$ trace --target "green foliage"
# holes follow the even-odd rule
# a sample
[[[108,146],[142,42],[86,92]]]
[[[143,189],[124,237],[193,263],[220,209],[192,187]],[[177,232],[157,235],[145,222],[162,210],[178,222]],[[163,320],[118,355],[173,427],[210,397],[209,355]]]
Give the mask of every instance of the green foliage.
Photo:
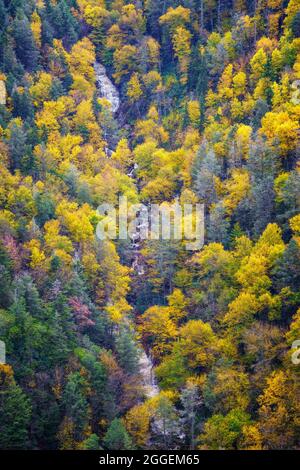
[[[110,450],[128,450],[132,449],[132,444],[131,439],[125,428],[125,427],[121,420],[116,417],[111,423],[110,427],[105,435],[103,442],[105,447]]]
[[[81,448],[84,450],[99,450],[100,448],[99,441],[99,437],[95,434],[91,434],[87,439],[83,441],[82,446]]]
[[[28,439],[28,430],[31,413],[31,407],[30,402],[20,387],[14,380],[12,371],[10,367],[1,364],[0,367],[0,448],[4,450],[7,449],[22,449],[27,448],[29,442]]]
[[[241,438],[242,430],[244,426],[250,423],[249,415],[241,410],[236,409],[231,411],[225,416],[217,414],[208,419],[204,427],[204,432],[200,437],[200,441],[204,449],[208,448],[212,450],[225,450],[237,448],[239,438]]]

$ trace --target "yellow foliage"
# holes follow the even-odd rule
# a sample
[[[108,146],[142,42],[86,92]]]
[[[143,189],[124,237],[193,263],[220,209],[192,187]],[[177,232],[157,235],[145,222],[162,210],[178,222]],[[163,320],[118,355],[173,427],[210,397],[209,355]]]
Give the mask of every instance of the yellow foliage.
[[[112,305],[107,306],[105,309],[107,312],[112,322],[116,324],[121,324],[132,310],[132,308],[125,299],[122,299]]]
[[[298,234],[300,231],[300,216],[299,214],[290,219],[290,226],[293,231],[294,232]]]
[[[282,231],[277,224],[273,223],[268,225],[263,233],[260,237],[254,248],[254,253],[262,256],[266,256],[270,264],[274,263],[279,256],[283,253],[284,249],[284,243],[282,239]]]
[[[45,223],[44,228],[45,231],[44,236],[46,250],[54,251],[58,249],[66,252],[67,253],[72,253],[73,249],[73,246],[71,241],[68,237],[64,235],[60,235],[61,226],[59,220],[50,220]]]
[[[137,56],[137,48],[132,45],[123,45],[120,49],[116,49],[113,56],[114,62],[115,72],[113,76],[116,82],[116,83],[120,83],[121,79],[125,76],[129,74],[135,67]]]
[[[95,81],[95,76],[94,72],[93,65],[95,61],[95,52],[94,47],[90,40],[86,37],[76,43],[72,48],[70,54],[67,54],[67,60],[69,65],[70,71],[73,76],[81,76],[91,85],[93,85]]]
[[[290,325],[289,330],[286,334],[286,338],[289,345],[292,345],[294,341],[298,340],[300,336],[300,308],[299,308],[293,317]]]
[[[273,50],[272,55],[272,60],[271,58],[272,64],[272,68],[277,72],[279,72],[281,70],[283,63],[283,58],[282,54],[280,50],[276,48],[276,49]]]
[[[31,240],[23,246],[28,249],[30,252],[30,266],[32,269],[43,268],[45,267],[45,263],[46,257],[44,252],[41,248],[41,244],[39,240],[33,239]]]
[[[154,358],[159,358],[171,350],[172,343],[178,334],[176,326],[171,317],[171,313],[168,307],[153,306],[146,310],[146,311],[141,317],[141,323],[138,329],[144,340],[151,340],[152,350]]]
[[[251,71],[251,75],[254,80],[259,80],[263,76],[267,62],[267,55],[263,48],[260,48],[254,55],[250,61]]]
[[[126,301],[124,300],[129,291],[130,277],[129,278],[130,269],[127,267],[120,264],[120,259],[117,253],[114,243],[109,240],[107,240],[101,243],[101,252],[99,258],[99,262],[100,268],[99,277],[104,284],[105,294],[105,299],[108,306],[118,307],[118,311],[113,308],[112,313],[116,314],[118,318],[123,311],[128,312],[129,307]]]
[[[148,37],[147,39],[148,59],[147,63],[153,66],[157,66],[159,62],[160,56],[160,44],[152,37]]]
[[[112,154],[111,159],[116,162],[116,164],[119,168],[124,169],[125,169],[131,165],[132,161],[132,157],[131,152],[128,146],[128,140],[124,138],[119,141],[116,149]]]
[[[16,229],[18,224],[16,220],[15,221],[15,216],[12,212],[5,209],[4,210],[0,210],[0,226],[3,227],[7,227],[11,229],[12,229],[12,231]]]
[[[242,449],[249,450],[262,450],[262,437],[260,433],[257,425],[247,425],[243,427],[243,436],[241,446]]]
[[[171,29],[178,27],[190,22],[190,10],[180,5],[181,6],[175,7],[177,8],[169,7],[166,13],[159,18],[160,25],[161,24],[165,24],[169,25]]]
[[[260,133],[265,135],[269,140],[271,144],[276,145],[279,143],[279,146],[283,157],[286,157],[288,153],[296,148],[298,141],[298,131],[299,125],[297,121],[291,118],[287,112],[282,111],[277,113],[272,112],[268,112],[262,119],[262,126],[260,130]]]
[[[269,54],[273,51],[277,44],[277,41],[268,37],[263,36],[263,37],[258,40],[256,44],[257,51],[259,51],[261,48],[265,53]]]
[[[141,34],[141,32],[144,32],[145,26],[145,22],[142,10],[137,8],[133,3],[129,3],[129,4],[122,6],[121,13],[121,17],[120,22],[123,28],[128,28],[130,31],[134,31],[135,34]]]
[[[299,12],[299,0],[290,0],[285,11],[285,15],[286,14],[284,22],[287,27],[291,27],[291,23],[296,13]]]
[[[293,67],[294,73],[296,79],[300,79],[300,53],[296,55],[298,56],[297,57]]]
[[[201,320],[191,320],[179,329],[181,355],[187,359],[190,368],[205,367],[209,367],[212,363],[218,350],[218,340],[209,323],[205,323]]]
[[[45,129],[48,133],[53,132],[59,130],[60,126],[65,115],[68,109],[67,106],[69,104],[63,97],[55,101],[45,101],[43,108],[37,115],[36,119],[36,123],[39,128],[43,130]]]
[[[100,28],[109,17],[109,11],[108,11],[103,7],[105,6],[97,5],[94,6],[90,5],[86,5],[86,6],[83,13],[85,20],[87,23],[95,28]]]
[[[249,379],[246,373],[241,369],[222,367],[220,367],[215,370],[215,376],[212,391],[217,401],[215,412],[227,413],[235,408],[242,410],[246,410],[249,404],[249,390],[250,388]],[[228,393],[229,389],[231,393]]]
[[[290,226],[294,233],[295,234],[294,237],[300,247],[300,216],[299,214],[291,218],[289,222]]]
[[[251,126],[241,124],[238,128],[235,135],[237,146],[241,153],[243,157],[243,158],[247,158],[249,153],[250,140],[252,132],[252,130]]]
[[[176,58],[178,58],[181,75],[181,79],[180,80],[183,84],[187,83],[187,75],[191,52],[191,33],[185,28],[179,25],[175,30],[172,36],[172,42]]]
[[[10,384],[13,383],[14,379],[14,374],[12,366],[5,364],[0,363],[0,385],[1,389],[2,387]]]
[[[77,135],[68,134],[64,136],[61,136],[57,134],[52,134],[49,138],[47,149],[49,155],[57,164],[61,162],[65,164],[68,162],[76,163],[81,150],[80,144],[82,143],[82,137]]]
[[[31,28],[36,45],[40,48],[41,46],[41,40],[42,24],[41,19],[39,15],[36,10],[32,13],[31,18]]]
[[[84,100],[80,102],[76,108],[76,114],[73,119],[73,122],[76,127],[85,127],[89,129],[91,123],[95,121],[95,117],[93,111],[92,103],[91,99],[87,100]]]
[[[254,320],[254,315],[259,312],[260,308],[260,304],[255,295],[251,293],[247,292],[241,292],[237,298],[229,304],[227,313],[224,318],[225,323],[231,326],[240,326],[245,327]]]
[[[157,203],[165,201],[170,199],[176,187],[172,170],[168,169],[165,169],[164,174],[160,175],[154,179],[148,182],[143,188],[141,192],[141,200],[150,200]]]
[[[162,79],[162,78],[158,71],[152,70],[147,73],[148,74],[143,75],[143,81],[146,86],[146,87],[150,88],[155,92],[157,93],[163,90]]]
[[[100,266],[97,260],[96,254],[94,252],[90,251],[89,252],[88,249],[83,253],[82,258],[82,264],[85,272],[90,281],[90,282],[94,283],[96,281]]]
[[[168,298],[169,310],[170,318],[177,324],[180,320],[186,316],[186,312],[187,302],[184,295],[180,289],[174,289],[174,291],[166,298]]]
[[[231,178],[225,183],[225,187],[227,192],[227,194],[224,199],[224,205],[228,212],[230,213],[234,210],[247,194],[250,189],[250,180],[249,175],[247,171],[238,169],[234,169]]]
[[[194,100],[190,100],[192,101],[189,101],[187,106],[189,118],[192,124],[196,126],[199,124],[200,114],[200,106],[199,101]]]
[[[119,49],[122,47],[124,34],[121,30],[118,24],[113,24],[110,28],[107,33],[106,42],[106,46],[110,49],[114,50]]]
[[[230,111],[231,109],[231,114],[232,118],[238,120],[238,121],[242,120],[244,115],[243,108],[243,102],[238,99],[239,98],[234,97],[231,102]]]
[[[240,269],[236,272],[236,277],[240,284],[249,292],[258,295],[264,294],[271,285],[271,281],[267,274],[269,269],[284,250],[284,245],[279,227],[275,224],[269,224],[252,250],[250,256],[246,256],[242,262]]]
[[[236,95],[237,96],[244,95],[246,91],[246,87],[247,79],[246,75],[244,72],[240,71],[233,77],[233,86],[234,92]]]
[[[233,65],[229,64],[224,70],[218,84],[218,94],[220,98],[224,98],[231,99],[233,96],[232,84],[233,82]]]
[[[282,370],[278,370],[273,372],[267,380],[267,385],[262,395],[257,399],[260,406],[259,411],[259,415],[258,428],[262,436],[263,448],[274,448],[279,449],[288,447],[288,442],[293,437],[295,421],[299,412],[299,408],[296,401],[295,388],[290,380],[287,372]]]
[[[127,95],[131,103],[135,103],[136,102],[142,97],[143,93],[140,82],[139,77],[137,73],[134,73],[131,77],[127,85]]]
[[[279,30],[279,25],[281,14],[281,13],[277,12],[279,13],[274,13],[269,15],[268,19],[269,27],[269,33],[270,37],[275,38],[278,36]]]
[[[135,133],[137,137],[142,137],[145,142],[150,144],[150,142],[155,143],[166,143],[169,138],[169,134],[159,122],[158,123],[156,119],[151,118],[143,120],[139,120],[136,122]]]
[[[266,92],[267,94],[267,89],[270,87],[271,83],[269,79],[264,77],[262,78],[261,78],[256,82],[256,86],[253,93],[253,96],[255,100],[262,99],[266,99],[267,97]]]
[[[29,91],[33,98],[35,106],[41,106],[45,101],[49,101],[50,99],[50,95],[53,82],[52,83],[52,78],[51,74],[44,72],[40,72],[37,77],[37,80],[34,85],[31,86]]]
[[[290,176],[290,173],[286,172],[283,172],[279,174],[275,180],[274,184],[274,188],[276,196],[276,201],[279,203],[283,202],[284,198],[284,189],[288,180]]]
[[[152,414],[150,408],[147,403],[143,403],[134,407],[126,414],[125,419],[125,424],[126,428],[129,433],[133,438],[137,446],[143,448],[146,444],[149,438],[150,432],[150,421]]]
[[[31,220],[36,214],[36,208],[34,200],[31,189],[25,185],[25,179],[22,186],[21,185],[8,195],[7,202],[7,209],[13,211],[17,217],[23,216]]]
[[[93,214],[93,212],[88,204],[84,204],[79,209],[77,203],[71,203],[63,199],[58,205],[56,209],[56,213],[70,234],[71,239],[75,242],[82,242],[94,239],[94,228],[90,221]]]

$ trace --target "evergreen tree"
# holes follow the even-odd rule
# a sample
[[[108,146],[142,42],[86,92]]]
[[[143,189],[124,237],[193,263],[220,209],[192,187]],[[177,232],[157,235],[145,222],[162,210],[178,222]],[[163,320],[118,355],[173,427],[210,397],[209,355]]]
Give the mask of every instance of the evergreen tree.
[[[99,437],[95,434],[91,434],[87,439],[83,441],[82,445],[82,449],[85,450],[100,450],[99,439]]]
[[[229,234],[230,222],[225,209],[222,202],[215,205],[211,210],[209,216],[209,220],[207,230],[207,240],[210,242],[219,242],[227,246],[229,241]]]
[[[209,207],[212,203],[217,201],[217,197],[215,185],[215,177],[219,177],[221,173],[221,165],[214,152],[208,148],[208,146],[204,143],[200,148],[197,154],[196,159],[193,170],[194,184],[195,191],[201,201],[205,203],[206,207]]]
[[[88,420],[88,403],[84,391],[86,386],[84,378],[80,375],[79,371],[74,373],[70,374],[63,394],[62,403],[64,407],[65,411],[67,417],[71,419],[74,424],[74,431],[75,437],[78,441],[82,437],[84,429],[87,424]]]
[[[13,376],[12,368],[8,365],[0,364],[0,447],[2,450],[9,449],[23,449],[27,447],[29,443],[28,438],[28,430],[31,414],[31,407],[28,399],[21,389],[16,383]]]
[[[21,170],[25,170],[26,166],[27,166],[26,157],[29,151],[27,143],[27,135],[25,130],[23,126],[16,123],[14,123],[10,126],[11,132],[10,137],[8,141],[8,145],[10,154],[11,162],[11,167],[13,171],[17,169]]]
[[[30,26],[29,22],[26,16],[23,15],[17,18],[16,18],[13,24],[13,35],[15,42],[15,47],[16,55],[19,60],[27,71],[35,71],[37,67],[38,63],[38,51],[35,44],[32,32]]]
[[[115,418],[111,423],[104,437],[103,443],[106,449],[113,450],[130,450],[133,448],[131,439],[125,428],[124,424],[122,422],[119,418]]]
[[[13,116],[15,117],[19,117],[24,121],[28,120],[31,123],[31,125],[34,117],[34,110],[32,100],[27,90],[23,90],[22,92],[14,91],[12,96],[13,104]]]
[[[10,304],[12,297],[10,288],[12,279],[12,262],[5,249],[1,242],[0,245],[0,306],[3,308],[7,308]]]
[[[116,340],[116,349],[118,356],[120,365],[127,373],[132,374],[136,373],[138,369],[138,351],[134,340],[133,335],[129,330],[125,328],[121,328],[119,335]]]
[[[280,291],[281,289],[289,287],[294,293],[299,292],[300,288],[300,251],[298,243],[292,239],[287,246],[282,256],[277,260],[272,272],[274,277],[274,281],[277,291]]]

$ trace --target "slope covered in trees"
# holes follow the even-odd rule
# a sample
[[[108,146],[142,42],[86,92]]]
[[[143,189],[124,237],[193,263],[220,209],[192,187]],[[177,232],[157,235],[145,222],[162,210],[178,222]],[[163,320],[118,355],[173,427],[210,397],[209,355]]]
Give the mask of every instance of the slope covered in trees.
[[[300,74],[300,0],[135,0],[0,0],[0,339],[6,343],[7,364],[0,364],[0,448],[37,449],[278,449],[299,448],[300,391],[299,368],[291,359],[293,341],[300,339],[300,187],[299,158]],[[131,242],[96,239],[99,203],[117,204],[121,193],[132,203],[195,202],[205,203],[205,246],[199,252],[186,251],[184,241],[144,241],[139,252],[144,274],[139,275],[131,268]],[[120,109],[114,114],[108,101],[97,92],[94,60],[104,65],[120,92]],[[139,342],[153,358],[160,393],[147,399],[139,369]],[[135,182],[129,175],[135,164]]]

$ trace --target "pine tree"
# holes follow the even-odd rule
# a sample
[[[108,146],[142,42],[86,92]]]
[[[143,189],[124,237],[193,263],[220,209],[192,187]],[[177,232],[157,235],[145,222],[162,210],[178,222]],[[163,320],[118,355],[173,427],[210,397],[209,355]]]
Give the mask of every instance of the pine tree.
[[[62,403],[64,407],[66,415],[74,424],[74,435],[76,440],[80,440],[82,437],[84,429],[87,424],[88,420],[88,403],[84,391],[86,387],[85,381],[78,371],[70,375],[67,382],[62,399]]]
[[[16,55],[26,70],[31,71],[35,71],[37,67],[38,63],[38,50],[35,44],[34,38],[32,33],[28,19],[24,16],[20,16],[14,21],[13,26],[13,36],[15,40],[15,47]]]
[[[91,434],[89,437],[82,442],[81,447],[84,450],[100,450],[99,437],[95,434]]]
[[[136,373],[138,369],[138,352],[134,338],[132,332],[125,328],[121,328],[118,336],[116,339],[116,349],[118,356],[120,365],[127,373],[132,374]]]
[[[0,364],[0,448],[4,450],[7,449],[23,449],[27,447],[29,443],[28,438],[28,430],[31,414],[31,409],[30,402],[19,386],[15,382],[12,369],[9,365]]]
[[[116,417],[111,423],[104,437],[103,442],[106,449],[113,450],[131,450],[133,447],[131,439],[125,428],[125,427],[121,420]]]

